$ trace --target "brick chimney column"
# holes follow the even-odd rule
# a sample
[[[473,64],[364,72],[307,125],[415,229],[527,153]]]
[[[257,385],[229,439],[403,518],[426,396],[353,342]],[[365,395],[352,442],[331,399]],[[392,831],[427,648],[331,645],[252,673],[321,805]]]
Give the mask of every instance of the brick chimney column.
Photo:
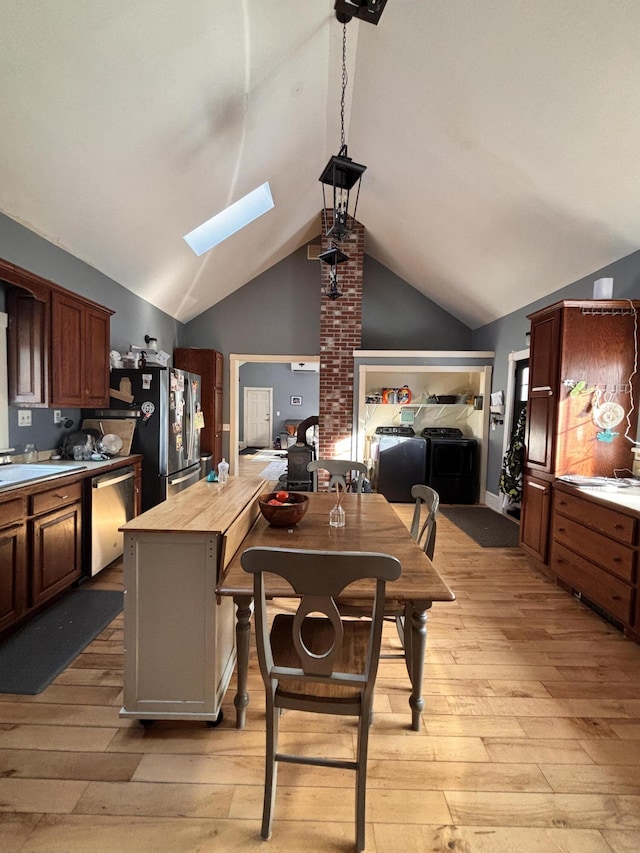
[[[319,417],[319,458],[353,458],[352,442],[354,377],[353,350],[361,348],[363,266],[364,252],[364,226],[350,218],[351,232],[348,238],[341,242],[333,241],[350,259],[337,266],[339,298],[332,301],[326,295],[330,286],[330,265],[321,262],[321,285],[322,289],[320,331],[320,394]],[[333,211],[323,210],[321,215],[322,227],[322,251],[329,249],[332,241],[325,235],[333,219]]]

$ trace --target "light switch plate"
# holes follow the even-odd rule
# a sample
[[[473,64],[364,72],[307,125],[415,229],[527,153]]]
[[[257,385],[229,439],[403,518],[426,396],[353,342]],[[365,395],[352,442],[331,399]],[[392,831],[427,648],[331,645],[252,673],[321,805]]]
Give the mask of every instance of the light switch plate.
[[[18,411],[18,426],[32,426],[32,414],[31,410],[22,410],[22,409]]]

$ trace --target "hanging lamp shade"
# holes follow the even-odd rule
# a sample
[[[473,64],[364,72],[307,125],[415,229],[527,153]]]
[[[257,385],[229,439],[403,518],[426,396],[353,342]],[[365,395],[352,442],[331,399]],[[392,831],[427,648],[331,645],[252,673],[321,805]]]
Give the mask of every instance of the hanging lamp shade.
[[[343,240],[349,233],[347,225],[349,215],[355,219],[362,175],[367,167],[354,161],[347,156],[347,147],[345,143],[340,149],[339,154],[331,157],[321,175],[319,179],[323,185],[323,198],[325,211],[328,210],[325,187],[331,187],[332,193],[333,224],[326,236],[332,236],[339,240]],[[352,197],[351,191],[356,188],[355,199],[352,210],[350,206]]]
[[[330,265],[329,278],[330,284],[329,289],[325,292],[328,298],[334,301],[342,295],[338,288],[337,265],[348,261],[349,257],[344,253],[331,241],[330,247],[318,256],[319,260]]]
[[[342,252],[339,248],[332,243],[329,249],[326,250],[318,255],[319,260],[332,266],[345,262],[349,259],[347,255]]]

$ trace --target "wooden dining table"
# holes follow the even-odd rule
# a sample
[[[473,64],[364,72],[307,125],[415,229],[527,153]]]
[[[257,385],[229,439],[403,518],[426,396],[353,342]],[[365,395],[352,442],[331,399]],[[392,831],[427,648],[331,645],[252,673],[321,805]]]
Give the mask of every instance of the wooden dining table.
[[[388,553],[399,559],[402,568],[399,579],[386,584],[386,601],[391,609],[410,604],[411,626],[405,625],[405,646],[412,651],[406,658],[411,684],[410,706],[413,730],[419,730],[421,713],[424,707],[422,691],[427,634],[427,613],[434,601],[449,602],[456,600],[454,594],[435,568],[432,562],[415,542],[393,508],[382,494],[343,494],[341,501],[347,519],[344,528],[329,527],[329,511],[336,501],[334,493],[309,493],[309,507],[303,519],[292,528],[277,528],[269,525],[263,517],[259,517],[240,545],[224,571],[216,588],[217,596],[233,596],[236,607],[237,689],[235,700],[237,728],[244,728],[249,697],[247,690],[251,617],[253,597],[253,578],[241,568],[241,555],[249,547],[265,547]],[[371,581],[360,581],[345,589],[339,600],[347,606],[372,601],[374,586]],[[284,580],[274,575],[266,575],[266,592],[269,599],[294,597],[293,591]]]

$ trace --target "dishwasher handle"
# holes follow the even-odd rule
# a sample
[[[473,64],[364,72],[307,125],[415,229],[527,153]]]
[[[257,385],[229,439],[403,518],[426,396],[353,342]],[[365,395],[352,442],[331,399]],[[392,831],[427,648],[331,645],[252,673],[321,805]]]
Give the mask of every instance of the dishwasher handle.
[[[134,472],[129,472],[109,479],[93,480],[92,485],[93,489],[98,489],[110,487],[118,483],[133,479],[135,476]]]

